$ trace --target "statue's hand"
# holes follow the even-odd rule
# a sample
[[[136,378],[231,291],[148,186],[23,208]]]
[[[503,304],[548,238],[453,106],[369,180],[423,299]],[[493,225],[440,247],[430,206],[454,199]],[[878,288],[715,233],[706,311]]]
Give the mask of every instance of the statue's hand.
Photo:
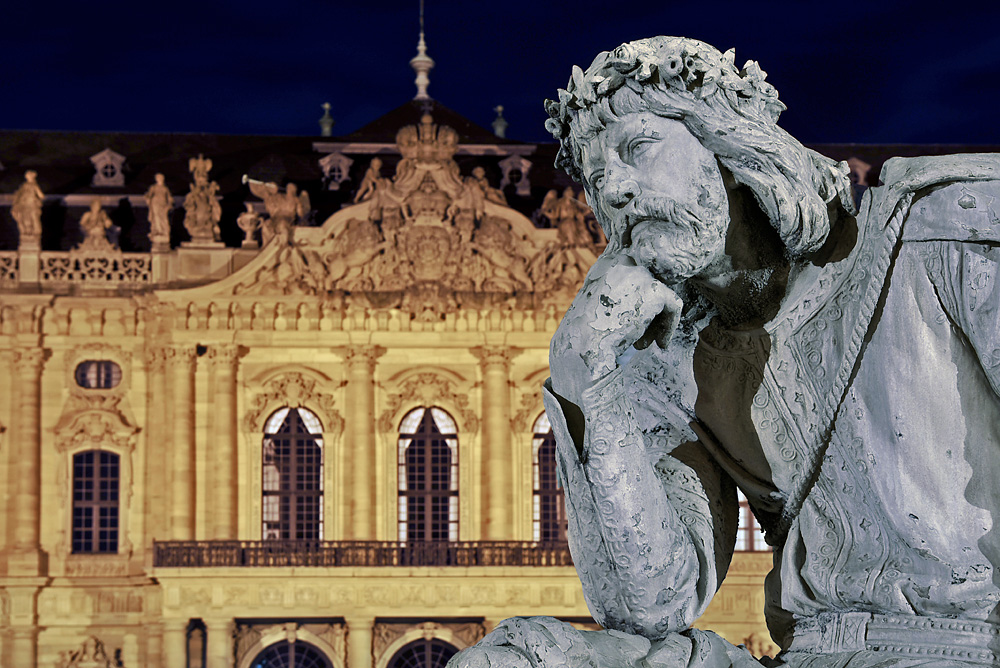
[[[599,379],[617,368],[620,357],[632,347],[644,348],[654,342],[663,347],[668,343],[677,324],[683,304],[675,292],[654,277],[645,267],[638,265],[632,257],[623,252],[611,256],[601,256],[588,273],[583,286],[558,327],[550,345],[550,366],[553,388],[557,394],[579,406],[582,392]]]

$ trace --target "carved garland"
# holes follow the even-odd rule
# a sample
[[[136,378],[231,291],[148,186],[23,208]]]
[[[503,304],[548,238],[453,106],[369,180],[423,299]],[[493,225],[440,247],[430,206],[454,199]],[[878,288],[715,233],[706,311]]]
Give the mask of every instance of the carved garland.
[[[375,661],[375,668],[386,668],[395,653],[411,642],[421,639],[427,640],[440,639],[461,650],[474,644],[485,636],[485,626],[478,622],[454,623],[443,623],[428,621],[416,625],[403,623],[375,623],[373,631],[373,650]]]
[[[246,430],[250,432],[263,432],[265,419],[275,410],[285,406],[293,408],[304,407],[314,411],[320,418],[327,433],[340,433],[344,427],[344,418],[336,409],[333,395],[321,391],[318,387],[318,381],[300,373],[287,373],[266,382],[262,391],[255,396],[244,420]]]
[[[433,372],[425,372],[410,377],[401,384],[398,392],[388,393],[386,407],[379,419],[379,427],[382,432],[392,432],[396,430],[398,420],[402,418],[401,409],[419,406],[433,406],[445,402],[456,410],[461,421],[460,431],[475,432],[479,431],[479,417],[469,404],[468,395],[456,393],[453,382]]]

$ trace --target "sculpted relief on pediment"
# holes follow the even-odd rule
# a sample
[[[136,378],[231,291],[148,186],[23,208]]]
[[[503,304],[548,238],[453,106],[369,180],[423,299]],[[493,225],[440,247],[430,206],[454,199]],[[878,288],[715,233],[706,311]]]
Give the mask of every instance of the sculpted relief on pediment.
[[[452,311],[460,307],[480,308],[517,299],[524,305],[539,305],[572,297],[603,244],[588,206],[569,189],[560,196],[552,190],[539,213],[550,221],[552,229],[538,230],[528,219],[507,205],[503,193],[490,185],[481,167],[464,177],[454,159],[459,137],[452,128],[437,125],[425,114],[419,125],[403,127],[397,135],[397,149],[402,157],[392,177],[383,176],[381,159],[373,158],[355,196],[355,203],[334,215],[320,230],[302,230],[293,238],[277,241],[238,277],[233,288],[236,294],[257,295],[305,294],[316,295],[342,294],[351,302],[379,308],[401,308],[413,313]]]

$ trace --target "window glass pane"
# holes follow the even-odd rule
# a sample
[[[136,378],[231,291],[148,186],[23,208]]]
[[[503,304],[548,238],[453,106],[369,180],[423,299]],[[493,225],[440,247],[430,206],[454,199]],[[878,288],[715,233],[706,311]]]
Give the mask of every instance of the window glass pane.
[[[457,427],[453,418],[446,412],[439,408],[435,407],[431,409],[434,420],[439,431],[443,434],[457,434]]]
[[[425,408],[419,408],[412,411],[405,416],[400,426],[400,434],[411,434],[415,433],[418,425],[419,425],[425,411]]]
[[[551,429],[550,421],[547,415],[544,411],[536,420],[533,429],[533,433],[538,434],[543,434],[549,432]]]
[[[280,409],[270,416],[267,421],[265,427],[265,434],[276,434],[282,423],[283,423],[290,409],[286,407]]]

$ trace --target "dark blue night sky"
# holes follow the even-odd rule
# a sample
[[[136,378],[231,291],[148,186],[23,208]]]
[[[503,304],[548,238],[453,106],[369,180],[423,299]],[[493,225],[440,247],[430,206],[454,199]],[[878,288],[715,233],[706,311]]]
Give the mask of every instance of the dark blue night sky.
[[[428,53],[436,62],[429,91],[433,98],[488,128],[496,104],[504,105],[511,139],[546,141],[542,100],[567,82],[572,64],[587,66],[595,54],[629,40],[663,33],[700,38],[723,50],[735,46],[738,66],[749,58],[757,59],[789,108],[780,124],[805,142],[1000,144],[1000,6],[985,10],[958,2],[938,3],[934,14],[921,3],[845,2],[832,11],[827,2],[600,2],[548,3],[538,0],[425,0]],[[21,0],[0,19],[0,128],[316,135],[321,102],[331,102],[336,134],[346,134],[413,97],[415,89],[408,61],[416,52],[418,2],[285,0],[276,2],[172,1],[51,3]]]

